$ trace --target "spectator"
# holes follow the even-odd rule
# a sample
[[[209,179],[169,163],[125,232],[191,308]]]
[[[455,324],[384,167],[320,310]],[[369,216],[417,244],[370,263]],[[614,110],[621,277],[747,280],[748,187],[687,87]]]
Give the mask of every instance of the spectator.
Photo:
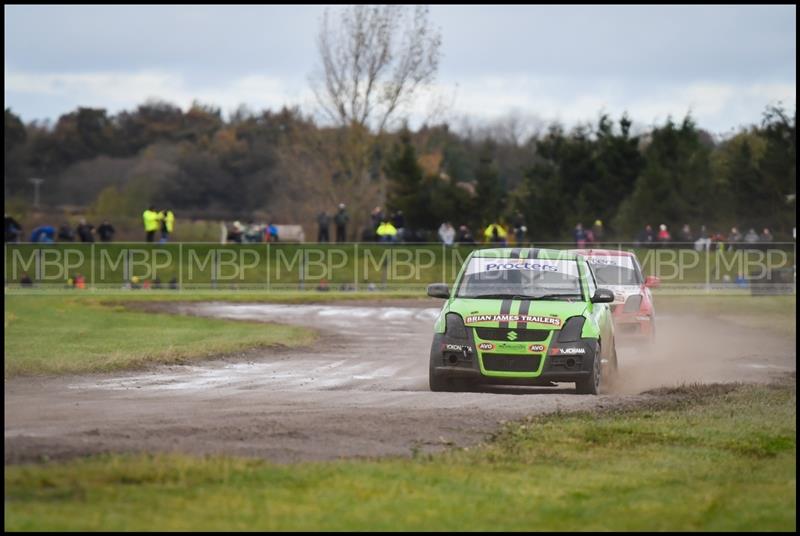
[[[152,288],[158,290],[162,288],[162,283],[159,276],[155,276],[155,277],[152,283]]]
[[[67,222],[61,223],[57,237],[59,241],[69,242],[73,242],[75,238],[73,230]]]
[[[397,231],[393,224],[390,221],[386,220],[381,222],[377,228],[375,233],[377,237],[379,242],[390,242],[396,240]]]
[[[711,241],[705,225],[702,224],[699,238],[695,242],[695,251],[710,251]]]
[[[658,243],[664,248],[671,240],[671,236],[669,232],[666,224],[660,224],[658,233],[657,238]]]
[[[77,233],[82,243],[83,242],[94,242],[94,226],[87,222],[85,218],[81,218],[80,222],[77,228]]]
[[[55,234],[55,230],[52,226],[48,225],[44,225],[38,227],[33,230],[30,237],[30,241],[36,243],[50,243],[54,242]]]
[[[21,277],[20,279],[20,283],[21,287],[26,288],[32,288],[33,286],[33,282],[27,272],[24,272]]]
[[[655,240],[654,232],[651,225],[647,224],[641,232],[637,235],[636,242],[636,246],[648,246],[652,244]]]
[[[376,230],[376,233],[380,242],[397,242],[397,230],[391,222],[387,219],[381,223]]]
[[[266,228],[266,235],[267,241],[272,242],[279,242],[279,233],[278,228],[273,222],[269,222]]]
[[[763,243],[769,243],[773,242],[773,236],[768,228],[764,228],[760,237],[760,241]]]
[[[604,238],[604,228],[602,220],[599,219],[595,220],[592,230],[592,241],[601,242]]]
[[[504,245],[506,244],[507,236],[507,232],[501,224],[497,223],[492,223],[484,230],[484,238],[486,242],[496,243]]]
[[[319,243],[325,243],[329,242],[329,230],[330,218],[326,211],[323,211],[319,213],[317,217],[318,229],[318,235],[317,239]]]
[[[711,246],[712,244],[711,250],[713,251],[715,250],[724,251],[724,245],[726,238],[722,233],[717,232],[711,235]]]
[[[735,246],[741,243],[743,238],[737,227],[732,227],[727,240],[728,244],[728,248],[731,252],[737,247]]]
[[[346,242],[346,227],[349,220],[349,216],[346,211],[345,203],[339,203],[338,211],[334,218],[335,223],[336,227],[336,242]]]
[[[582,223],[577,223],[574,232],[574,239],[576,244],[579,249],[585,247],[587,240],[587,235],[583,228]]]
[[[86,287],[85,281],[85,277],[81,274],[77,273],[74,279],[74,287],[80,289],[85,289]]]
[[[453,245],[455,238],[456,233],[453,227],[450,222],[443,222],[438,230],[438,234],[441,240],[445,245],[449,246]]]
[[[375,230],[383,223],[385,219],[382,209],[377,205],[372,211],[370,216],[372,224],[372,229]]]
[[[108,220],[104,220],[102,224],[97,228],[97,233],[100,238],[101,242],[112,242],[115,233],[115,229]]]
[[[261,242],[262,234],[262,226],[258,225],[252,220],[250,220],[245,228],[242,238],[242,243],[252,243]]]
[[[168,241],[169,237],[172,233],[174,228],[174,221],[175,219],[174,214],[171,209],[167,208],[167,209],[162,210],[159,216],[160,222],[161,234],[161,238],[160,242],[164,243]]]
[[[687,246],[695,241],[690,227],[688,223],[683,226],[681,230],[680,237],[681,242],[683,242],[682,246]]]
[[[744,237],[744,242],[750,246],[757,247],[759,240],[759,236],[752,227],[750,228]]]
[[[150,205],[143,213],[143,223],[147,242],[154,242],[155,233],[159,230],[159,215],[156,211],[154,206]]]
[[[177,277],[173,276],[170,281],[169,284],[169,288],[173,290],[177,290],[178,288],[178,282]]]
[[[12,216],[5,212],[5,242],[19,242],[20,238],[22,234],[22,227]]]
[[[232,227],[228,235],[228,240],[235,243],[241,243],[243,239],[245,228],[240,221],[237,220],[233,222]]]
[[[475,240],[474,237],[469,229],[466,225],[460,225],[456,240],[460,244],[475,244]]]
[[[747,280],[742,273],[740,271],[734,281],[734,283],[738,286],[742,288],[746,288],[748,286],[748,282]]]

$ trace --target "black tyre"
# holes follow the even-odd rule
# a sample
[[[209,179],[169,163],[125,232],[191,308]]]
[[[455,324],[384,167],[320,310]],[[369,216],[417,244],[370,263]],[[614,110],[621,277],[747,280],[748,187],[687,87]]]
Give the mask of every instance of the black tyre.
[[[441,335],[435,335],[431,346],[429,372],[429,387],[432,392],[448,392],[457,391],[457,384],[450,378],[440,376],[435,374],[435,366],[441,363],[441,358],[438,352],[438,348],[440,347]]]
[[[618,363],[618,359],[615,344],[612,344],[612,348],[611,355],[608,360],[607,364],[602,371],[604,376],[602,382],[605,390],[607,391],[612,388],[618,379],[619,368]]]
[[[453,390],[451,382],[447,379],[441,377],[434,374],[433,364],[431,364],[429,375],[429,386],[431,391],[434,392],[452,391]]]
[[[590,376],[582,380],[576,382],[576,390],[578,394],[585,394],[598,395],[600,391],[601,380],[602,376],[601,363],[601,354],[600,348],[598,345],[598,350],[594,357],[592,371]]]

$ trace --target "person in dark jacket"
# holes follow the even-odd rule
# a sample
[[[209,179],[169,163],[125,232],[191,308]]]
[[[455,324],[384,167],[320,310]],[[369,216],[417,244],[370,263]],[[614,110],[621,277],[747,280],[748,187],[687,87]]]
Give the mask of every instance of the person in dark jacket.
[[[317,241],[321,243],[324,242],[329,242],[329,230],[330,218],[326,211],[323,211],[319,213],[317,217],[318,229],[318,234]]]
[[[22,227],[12,216],[5,212],[5,242],[18,242],[22,233]]]
[[[115,230],[112,224],[107,220],[104,220],[102,224],[97,228],[97,233],[100,238],[101,242],[111,242],[115,233]]]
[[[336,227],[336,242],[346,242],[346,226],[349,220],[349,215],[347,214],[345,204],[341,203],[338,211],[334,218],[334,220]]]
[[[69,242],[73,242],[75,239],[75,235],[72,229],[69,224],[65,222],[59,227],[59,231],[57,237],[59,241]]]
[[[87,223],[86,218],[81,218],[80,222],[77,228],[77,233],[82,243],[83,242],[94,242],[94,225]]]

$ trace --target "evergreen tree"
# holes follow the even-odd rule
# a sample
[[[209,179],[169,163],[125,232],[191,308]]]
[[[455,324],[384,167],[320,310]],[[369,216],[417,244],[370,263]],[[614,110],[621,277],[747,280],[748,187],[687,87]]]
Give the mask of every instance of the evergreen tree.
[[[411,141],[410,133],[406,130],[401,134],[399,142],[388,157],[384,172],[388,182],[387,208],[392,211],[402,210],[406,218],[407,225],[414,229],[430,226],[430,204],[429,189],[423,185],[423,171],[418,162],[416,151]]]
[[[480,217],[480,224],[484,227],[490,223],[495,222],[501,217],[505,202],[505,193],[493,156],[494,144],[487,140],[482,149],[476,173],[476,200],[475,213]]]

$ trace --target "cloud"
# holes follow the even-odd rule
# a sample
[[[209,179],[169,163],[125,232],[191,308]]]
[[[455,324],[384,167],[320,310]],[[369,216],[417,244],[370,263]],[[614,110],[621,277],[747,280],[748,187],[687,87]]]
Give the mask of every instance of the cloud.
[[[796,106],[796,84],[786,84],[697,82],[688,84],[661,84],[655,88],[630,85],[621,80],[581,80],[553,77],[532,77],[519,75],[479,77],[460,81],[451,113],[455,115],[467,115],[486,120],[497,118],[516,110],[548,120],[558,120],[569,125],[595,120],[602,111],[616,117],[627,111],[636,122],[647,125],[664,122],[668,117],[681,118],[690,112],[701,127],[716,131],[758,122],[765,107],[780,101],[789,108]],[[438,89],[444,92],[448,84],[442,81]]]
[[[465,116],[488,121],[508,116],[512,112],[549,121],[558,120],[569,126],[582,122],[594,122],[602,111],[616,117],[627,111],[640,126],[661,123],[669,116],[678,119],[690,112],[701,127],[717,132],[758,122],[765,107],[781,100],[789,108],[796,106],[796,85],[787,83],[759,83],[743,84],[700,81],[689,84],[661,84],[655,87],[629,85],[624,80],[516,75],[488,75],[456,80],[442,80],[413,102],[409,109],[412,127],[431,119],[432,101],[438,99],[448,103],[446,112],[435,117],[444,120]],[[5,72],[5,96],[39,97],[39,101],[57,103],[60,107],[55,116],[79,106],[104,107],[112,113],[133,108],[150,98],[159,98],[187,108],[196,100],[219,107],[225,112],[233,111],[242,103],[253,109],[278,109],[283,106],[299,105],[306,113],[314,112],[314,98],[306,80],[256,74],[201,82],[188,80],[185,76],[162,71],[66,73],[12,72]]]
[[[6,71],[5,76],[5,92],[29,96],[56,97],[62,102],[69,102],[71,107],[82,106],[103,107],[113,112],[123,109],[130,109],[151,98],[163,99],[187,109],[195,100],[218,106],[227,111],[234,109],[243,103],[256,108],[279,108],[284,105],[303,104],[310,96],[310,92],[302,86],[302,82],[260,75],[249,75],[204,85],[190,84],[184,76],[158,71],[145,71],[129,73],[109,72],[77,73],[33,73]]]

